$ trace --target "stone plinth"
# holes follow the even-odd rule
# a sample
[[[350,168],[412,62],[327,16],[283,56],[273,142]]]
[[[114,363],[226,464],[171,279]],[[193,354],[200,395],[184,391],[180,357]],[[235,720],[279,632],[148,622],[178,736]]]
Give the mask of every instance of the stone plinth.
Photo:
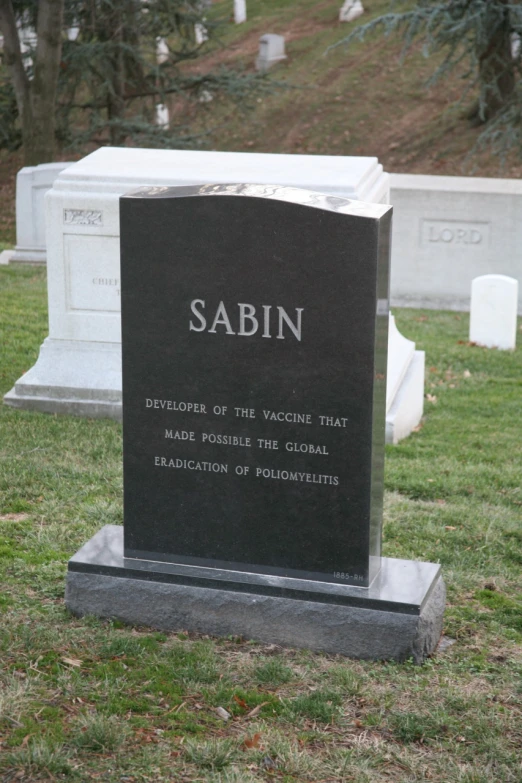
[[[170,631],[190,629],[204,633],[225,636],[233,634],[264,642],[346,655],[354,658],[407,660],[412,657],[418,664],[435,649],[441,634],[445,595],[445,587],[437,564],[382,558],[381,571],[369,588],[353,587],[312,581],[163,563],[123,557],[123,527],[106,525],[69,561],[66,591],[66,605],[76,616],[94,615]]]

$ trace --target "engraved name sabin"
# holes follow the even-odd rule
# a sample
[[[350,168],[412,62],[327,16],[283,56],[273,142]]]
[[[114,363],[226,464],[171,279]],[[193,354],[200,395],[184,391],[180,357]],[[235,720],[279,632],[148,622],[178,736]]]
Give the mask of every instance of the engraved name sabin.
[[[263,305],[260,314],[254,305],[246,303],[239,303],[234,306],[233,324],[223,301],[220,301],[215,313],[209,320],[211,326],[207,330],[207,318],[204,313],[206,305],[203,299],[193,299],[190,304],[191,311],[198,321],[189,320],[189,330],[199,332],[218,333],[218,327],[220,332],[228,335],[251,336],[255,335],[260,328],[262,320],[262,337],[269,338],[274,336],[278,339],[285,339],[284,326],[291,332],[297,340],[301,342],[302,318],[303,308],[295,308],[295,322],[282,306]],[[275,324],[277,335],[271,332]]]

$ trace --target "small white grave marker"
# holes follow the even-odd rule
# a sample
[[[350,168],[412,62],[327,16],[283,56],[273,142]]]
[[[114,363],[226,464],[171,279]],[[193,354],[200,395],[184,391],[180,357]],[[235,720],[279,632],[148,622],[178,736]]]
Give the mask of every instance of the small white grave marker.
[[[196,23],[194,26],[195,41],[197,45],[201,45],[208,40],[208,33],[207,29],[203,23]]]
[[[504,275],[489,274],[475,278],[472,282],[471,292],[470,341],[489,348],[496,348],[504,350],[513,350],[516,344],[518,280]]]
[[[244,23],[247,19],[247,15],[246,0],[234,0],[234,20],[235,24]]]
[[[349,22],[354,20],[360,16],[364,13],[364,9],[361,0],[346,0],[345,1],[339,12],[339,22]]]
[[[285,48],[285,40],[284,36],[273,34],[265,34],[259,38],[259,53],[256,62],[256,66],[257,70],[264,71],[268,70],[272,65],[282,60],[286,59]]]
[[[164,104],[160,103],[156,105],[156,123],[159,127],[168,128],[169,124],[169,108]]]
[[[169,59],[169,48],[166,39],[162,37],[158,37],[156,40],[156,55],[158,66],[165,62]]]

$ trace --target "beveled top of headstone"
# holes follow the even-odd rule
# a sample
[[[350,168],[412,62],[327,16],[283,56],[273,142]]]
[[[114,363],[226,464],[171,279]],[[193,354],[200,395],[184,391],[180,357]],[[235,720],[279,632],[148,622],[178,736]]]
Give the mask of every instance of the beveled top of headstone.
[[[384,452],[390,208],[292,188],[243,184],[178,188],[144,187],[121,198],[123,398],[124,435],[125,557],[366,586],[379,566]]]
[[[123,198],[185,198],[207,196],[222,196],[265,199],[316,208],[345,215],[378,219],[391,212],[392,208],[388,205],[369,203],[326,194],[301,188],[296,188],[288,186],[257,184],[204,184],[206,185],[183,186],[170,187],[165,185],[151,186],[142,186],[125,194]]]

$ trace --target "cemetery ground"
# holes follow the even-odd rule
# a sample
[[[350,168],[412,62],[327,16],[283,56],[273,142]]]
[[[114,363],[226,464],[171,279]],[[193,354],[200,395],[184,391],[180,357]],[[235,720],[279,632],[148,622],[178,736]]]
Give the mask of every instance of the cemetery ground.
[[[509,155],[503,163],[486,149],[470,159],[469,155],[482,129],[472,128],[465,116],[474,98],[473,90],[465,92],[466,76],[463,71],[453,73],[446,79],[428,86],[428,81],[442,58],[440,52],[425,58],[421,42],[414,45],[409,56],[402,59],[403,43],[399,34],[386,37],[379,34],[331,49],[357,27],[390,10],[390,0],[373,0],[364,5],[365,13],[353,23],[339,23],[338,16],[342,2],[332,0],[248,0],[248,18],[245,24],[225,26],[220,33],[223,47],[199,58],[187,67],[197,72],[225,64],[252,69],[259,45],[259,37],[268,32],[284,36],[287,59],[270,70],[270,78],[286,86],[275,88],[272,94],[249,101],[254,110],[243,112],[220,106],[218,100],[199,106],[174,101],[171,116],[200,115],[195,126],[203,133],[213,128],[204,143],[214,149],[235,151],[377,156],[386,172],[503,177],[522,177],[522,164],[516,154]],[[229,11],[229,0],[217,0],[209,13],[209,19],[226,17]],[[403,11],[415,5],[409,0],[399,0],[393,4],[393,11]]]
[[[419,781],[474,783],[516,783],[522,776],[520,749],[522,738],[522,603],[520,599],[522,553],[520,401],[522,388],[522,351],[502,352],[469,345],[467,313],[397,309],[398,328],[427,353],[426,412],[420,428],[398,446],[387,447],[384,555],[441,562],[448,589],[443,645],[424,665],[355,661],[233,638],[215,639],[183,631],[168,633],[68,615],[63,600],[67,559],[105,523],[122,523],[121,426],[117,423],[21,412],[0,405],[0,554],[2,590],[0,600],[0,780],[9,781],[205,781],[245,783],[257,781],[354,781],[364,783]],[[0,267],[1,394],[32,366],[47,329],[45,268]]]

